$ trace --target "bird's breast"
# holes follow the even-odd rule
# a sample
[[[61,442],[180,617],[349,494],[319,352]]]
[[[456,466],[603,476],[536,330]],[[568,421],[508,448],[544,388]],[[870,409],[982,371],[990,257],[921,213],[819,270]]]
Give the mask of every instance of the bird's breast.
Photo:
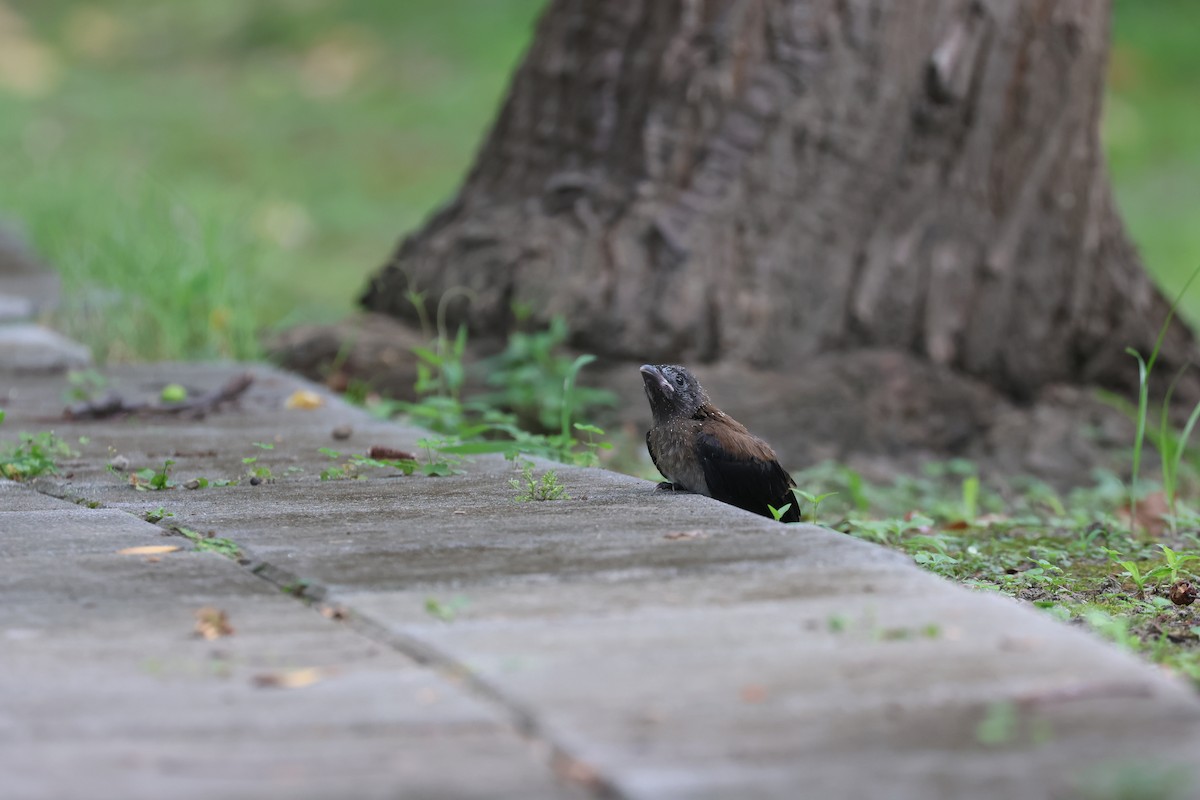
[[[669,481],[694,493],[711,496],[697,452],[696,439],[697,430],[694,421],[689,420],[685,422],[673,422],[657,426],[650,432],[649,443],[658,468]]]

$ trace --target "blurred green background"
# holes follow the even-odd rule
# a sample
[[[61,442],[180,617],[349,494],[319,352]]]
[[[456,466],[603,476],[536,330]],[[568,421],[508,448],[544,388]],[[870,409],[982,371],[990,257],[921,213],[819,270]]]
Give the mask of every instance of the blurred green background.
[[[60,324],[95,348],[101,360],[255,356],[260,328],[339,317],[351,309],[367,275],[383,262],[401,235],[452,194],[480,143],[545,0],[105,0],[0,0],[0,216],[15,223],[62,273],[70,293]],[[1200,46],[1200,4],[1193,0],[1116,0],[1113,55],[1105,136],[1121,208],[1150,268],[1169,291],[1177,290],[1200,261]],[[1186,304],[1190,318],[1200,320],[1200,292]]]

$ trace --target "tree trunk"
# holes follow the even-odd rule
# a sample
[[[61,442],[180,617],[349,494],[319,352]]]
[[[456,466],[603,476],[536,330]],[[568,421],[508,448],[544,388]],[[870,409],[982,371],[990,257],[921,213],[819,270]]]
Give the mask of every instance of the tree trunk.
[[[417,290],[432,298],[462,290],[447,306],[451,321],[466,320],[476,334],[503,336],[518,302],[542,317],[566,315],[577,347],[612,358],[642,361],[736,362],[793,374],[820,353],[876,348],[896,349],[973,378],[1021,402],[1051,383],[1098,383],[1127,388],[1137,375],[1126,346],[1149,354],[1169,306],[1144,272],[1114,208],[1098,136],[1108,40],[1109,3],[1092,0],[553,0],[496,123],[458,197],[403,243],[363,297],[369,309],[415,319],[406,291]],[[1176,322],[1162,348],[1165,372],[1186,362],[1194,350],[1190,332]]]

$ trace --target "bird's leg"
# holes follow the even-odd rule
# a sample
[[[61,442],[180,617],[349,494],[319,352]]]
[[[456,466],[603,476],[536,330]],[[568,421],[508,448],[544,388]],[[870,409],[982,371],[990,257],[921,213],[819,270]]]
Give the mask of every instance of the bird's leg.
[[[656,490],[661,491],[675,491],[688,493],[689,491],[684,486],[667,481],[657,483]]]

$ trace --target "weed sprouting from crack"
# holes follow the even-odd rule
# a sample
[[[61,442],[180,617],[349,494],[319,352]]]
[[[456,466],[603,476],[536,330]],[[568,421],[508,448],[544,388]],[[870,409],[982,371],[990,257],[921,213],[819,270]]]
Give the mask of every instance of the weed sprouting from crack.
[[[52,432],[40,432],[35,434],[21,433],[17,444],[0,453],[0,476],[15,481],[22,481],[45,475],[59,474],[57,459],[77,457],[78,453],[71,448],[65,441]]]
[[[229,539],[215,536],[214,532],[202,533],[181,525],[172,525],[170,530],[192,542],[197,551],[209,551],[214,552],[234,560],[242,559],[242,551],[236,543]]]

